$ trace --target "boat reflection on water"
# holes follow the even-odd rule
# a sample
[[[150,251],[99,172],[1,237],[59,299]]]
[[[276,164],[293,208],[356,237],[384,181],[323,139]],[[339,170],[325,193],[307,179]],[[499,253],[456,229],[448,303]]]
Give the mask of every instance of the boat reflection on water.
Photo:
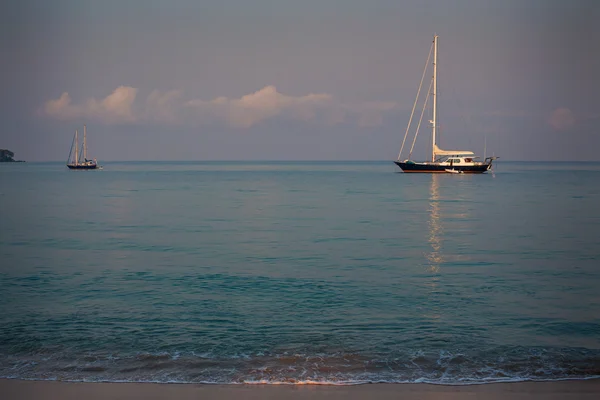
[[[433,290],[437,285],[442,273],[442,266],[451,264],[458,266],[464,263],[473,263],[473,258],[469,250],[472,246],[472,238],[470,226],[471,217],[469,207],[471,193],[470,178],[460,179],[439,174],[430,175],[429,205],[428,210],[427,231],[426,235],[429,247],[424,256],[424,270],[432,276],[429,285]],[[445,184],[446,180],[452,181]]]
[[[443,237],[443,228],[441,221],[439,195],[439,183],[441,176],[436,174],[432,174],[431,178],[429,202],[429,217],[428,226],[429,230],[428,241],[431,247],[431,251],[426,254],[427,262],[427,271],[431,273],[439,273],[440,264],[444,261],[441,250]]]
[[[442,176],[438,174],[432,174],[429,193],[429,202],[427,226],[427,239],[429,247],[424,254],[424,264],[423,266],[426,277],[423,284],[428,299],[424,310],[423,317],[431,323],[438,324],[442,316],[442,309],[440,297],[444,288],[440,288],[441,273],[440,267],[444,260],[442,249],[444,238],[444,230],[441,213],[439,187]]]

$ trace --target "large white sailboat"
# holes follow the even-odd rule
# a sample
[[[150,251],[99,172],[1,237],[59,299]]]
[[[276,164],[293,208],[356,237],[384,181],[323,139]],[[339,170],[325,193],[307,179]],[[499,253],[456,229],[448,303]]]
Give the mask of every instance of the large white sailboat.
[[[81,150],[79,149],[78,138],[78,132],[76,129],[67,163],[67,167],[70,169],[86,170],[97,169],[101,169],[101,166],[99,166],[95,157],[92,161],[87,159],[87,153],[86,130],[86,125],[84,125],[83,141]]]
[[[491,169],[493,160],[497,159],[497,157],[487,157],[483,162],[477,160],[481,157],[476,156],[472,151],[456,150],[443,150],[439,148],[436,141],[438,104],[437,93],[438,36],[435,34],[432,46],[433,52],[433,74],[428,93],[423,105],[423,109],[417,127],[408,158],[401,161],[401,157],[409,130],[411,125],[417,103],[431,54],[431,50],[423,73],[415,101],[408,124],[402,145],[397,160],[393,162],[397,165],[405,172],[444,173],[483,173]],[[424,161],[420,162],[411,160],[412,153],[421,122],[430,94],[432,95],[432,108],[433,113],[432,118],[429,122],[431,123],[431,157],[430,161]]]

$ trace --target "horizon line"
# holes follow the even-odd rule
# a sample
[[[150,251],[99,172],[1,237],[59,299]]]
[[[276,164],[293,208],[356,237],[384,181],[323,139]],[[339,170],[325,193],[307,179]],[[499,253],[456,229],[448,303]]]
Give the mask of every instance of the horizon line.
[[[98,160],[99,164],[106,163],[148,162],[237,162],[235,163],[244,162],[337,162],[341,163],[346,162],[393,162],[397,160],[389,159],[379,159],[375,160],[371,159],[294,159],[183,159],[179,160],[175,159],[138,159],[136,160],[130,159],[128,160]],[[507,159],[500,158],[494,162],[519,162],[523,163],[546,162],[564,163],[571,162],[585,163],[594,162],[600,163],[600,160],[557,160],[553,159],[541,160],[529,160]],[[22,161],[26,163],[61,163],[66,162],[63,160],[38,160],[34,161],[20,160],[15,161]],[[13,164],[10,162],[6,162],[6,164]]]

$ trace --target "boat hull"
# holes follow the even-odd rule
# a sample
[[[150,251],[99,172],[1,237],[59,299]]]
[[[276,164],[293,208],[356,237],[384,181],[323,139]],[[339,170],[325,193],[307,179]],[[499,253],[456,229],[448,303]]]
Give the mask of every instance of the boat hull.
[[[448,165],[444,165],[431,163],[405,162],[395,161],[393,162],[400,167],[404,173],[447,173]],[[459,173],[484,173],[491,168],[491,163],[483,163],[485,164],[471,165],[453,165],[451,168]]]
[[[99,169],[99,166],[96,164],[90,164],[86,165],[78,164],[80,165],[71,164],[67,164],[67,166],[69,169],[80,170],[88,170]]]

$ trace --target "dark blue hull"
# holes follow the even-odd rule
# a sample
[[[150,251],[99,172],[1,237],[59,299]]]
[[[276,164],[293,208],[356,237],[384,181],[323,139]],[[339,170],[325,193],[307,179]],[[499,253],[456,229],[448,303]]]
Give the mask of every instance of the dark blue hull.
[[[446,169],[451,169],[460,173],[484,173],[491,168],[491,162],[478,165],[463,165],[465,166],[456,165],[450,166],[431,163],[405,162],[395,161],[393,162],[400,167],[405,173],[447,173]]]
[[[90,170],[97,169],[100,167],[96,164],[86,165],[79,165],[71,164],[67,164],[67,167],[70,169],[83,170]]]

